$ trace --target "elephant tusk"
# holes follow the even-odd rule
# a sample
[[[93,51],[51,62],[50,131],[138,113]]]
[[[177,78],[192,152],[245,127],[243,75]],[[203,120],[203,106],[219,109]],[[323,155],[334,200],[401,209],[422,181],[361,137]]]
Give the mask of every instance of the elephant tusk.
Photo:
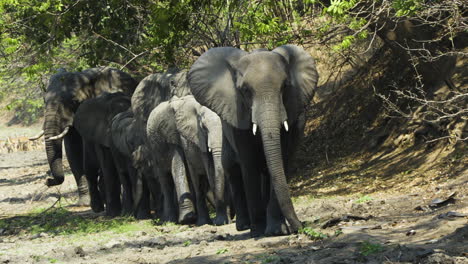
[[[212,150],[209,146],[208,151],[211,152],[212,152]]]
[[[253,135],[256,135],[257,128],[257,124],[253,123]]]
[[[38,139],[44,135],[44,130],[42,130],[39,134],[28,139],[31,141],[34,141]]]
[[[68,132],[70,128],[68,125],[63,131],[63,132],[56,136],[50,137],[46,140],[53,140],[62,139]]]
[[[285,130],[288,131],[289,128],[288,125],[287,121],[284,121],[283,125],[284,125]]]

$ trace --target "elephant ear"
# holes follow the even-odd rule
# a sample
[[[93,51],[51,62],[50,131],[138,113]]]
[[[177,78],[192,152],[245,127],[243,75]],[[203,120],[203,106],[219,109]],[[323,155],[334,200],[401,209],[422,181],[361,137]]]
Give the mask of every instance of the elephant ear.
[[[250,126],[250,117],[251,119],[250,109],[242,98],[242,95],[236,87],[236,80],[237,72],[236,65],[240,58],[249,53],[239,49],[230,47],[222,47],[211,49],[198,58],[191,68],[188,75],[188,80],[191,91],[197,101],[215,112],[224,120],[233,126],[242,129],[248,129]]]
[[[169,101],[165,101],[158,105],[151,113],[148,119],[147,130],[147,134],[154,143],[161,144],[166,143],[180,145],[179,135],[176,124],[175,119],[175,113],[173,109],[170,105]]]
[[[201,106],[195,99],[193,96],[187,96],[170,101],[171,105],[175,112],[175,119],[177,128],[179,132],[185,139],[199,147],[202,152],[207,152],[207,138],[206,134],[200,126],[198,120],[198,110]]]
[[[290,81],[288,89],[285,89],[283,96],[284,103],[288,114],[288,119],[291,123],[295,121],[299,114],[303,112],[313,97],[316,89],[319,76],[316,69],[315,61],[308,52],[297,46],[293,45],[283,45],[273,50],[273,52],[280,54],[286,61]]]

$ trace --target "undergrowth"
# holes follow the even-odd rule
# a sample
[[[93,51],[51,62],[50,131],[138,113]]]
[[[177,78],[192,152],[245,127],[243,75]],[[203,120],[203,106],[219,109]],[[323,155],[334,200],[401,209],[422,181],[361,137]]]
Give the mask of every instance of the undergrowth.
[[[0,219],[0,229],[4,229],[6,234],[29,233],[29,234],[48,233],[58,235],[83,234],[96,233],[107,231],[111,231],[117,233],[123,233],[140,230],[143,225],[151,225],[146,221],[137,221],[131,217],[123,217],[109,218],[102,216],[94,217],[84,216],[70,211],[62,207],[45,210],[36,210],[24,215],[8,218]]]

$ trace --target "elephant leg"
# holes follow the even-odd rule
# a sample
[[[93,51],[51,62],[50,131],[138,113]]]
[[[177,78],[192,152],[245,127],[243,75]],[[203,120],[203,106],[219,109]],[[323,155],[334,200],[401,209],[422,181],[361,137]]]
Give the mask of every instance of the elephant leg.
[[[161,189],[161,184],[157,177],[156,169],[152,168],[147,168],[142,172],[143,182],[146,183],[149,194],[149,209],[155,211],[155,217],[163,220],[164,204],[164,197],[163,193]]]
[[[206,202],[206,195],[204,191],[208,188],[203,188],[202,175],[196,172],[194,168],[189,164],[188,165],[189,169],[189,173],[191,177],[193,189],[195,194],[196,209],[197,215],[197,219],[196,224],[199,226],[212,223],[209,215],[209,211]]]
[[[120,154],[115,151],[112,152],[113,161],[119,177],[120,182],[122,186],[122,211],[123,215],[132,215],[134,212],[134,201],[131,181],[130,178],[130,169],[128,165],[129,161],[124,157]]]
[[[263,235],[266,227],[266,207],[262,199],[261,184],[261,173],[259,169],[259,162],[256,158],[260,155],[250,148],[240,151],[244,154],[239,156],[245,194],[250,222],[251,236],[256,237]]]
[[[64,142],[65,150],[68,162],[77,184],[78,194],[78,205],[83,206],[90,206],[90,196],[89,191],[86,180],[86,176],[84,176],[83,159],[83,147],[82,138],[74,128],[71,128],[66,136],[65,135]]]
[[[151,218],[150,207],[150,195],[149,191],[148,186],[139,172],[131,166],[129,166],[130,179],[133,179],[132,184],[132,189],[134,201],[134,207],[135,209],[134,214],[135,218],[140,219],[146,219]]]
[[[100,146],[95,147],[97,153],[104,182],[104,189],[106,205],[106,215],[114,217],[115,216],[119,216],[121,213],[121,202],[120,197],[121,189],[120,182],[117,175],[117,171],[114,164],[111,152],[108,148]]]
[[[177,204],[175,198],[176,197],[175,193],[174,184],[171,178],[171,173],[168,171],[163,169],[158,166],[154,166],[155,174],[159,180],[160,186],[163,196],[163,208],[161,216],[161,220],[164,222],[172,222],[176,223],[178,219],[177,216]]]
[[[177,200],[179,208],[179,215],[178,222],[181,224],[188,224],[194,221],[196,216],[194,212],[193,201],[193,197],[190,191],[188,181],[188,177],[184,160],[182,152],[180,149],[175,149],[173,155],[171,163],[171,170],[175,188],[176,190]]]
[[[244,188],[242,178],[241,168],[237,165],[233,165],[228,171],[228,175],[227,176],[229,184],[230,189],[231,197],[230,197],[232,201],[235,213],[236,223],[236,228],[238,231],[242,231],[246,230],[250,228],[250,221]]]
[[[99,164],[97,161],[97,156],[94,150],[94,147],[87,143],[83,143],[84,146],[83,151],[83,166],[86,177],[88,183],[89,193],[91,200],[90,204],[93,212],[100,212],[104,211],[104,205],[99,188],[99,182],[98,184],[99,174]]]
[[[214,206],[216,211],[216,215],[213,220],[213,224],[218,226],[228,224],[230,223],[230,219],[228,216],[227,208],[227,204],[225,198],[225,175],[224,169],[222,166],[222,159],[221,155],[213,155],[214,162],[206,155],[202,154],[202,157],[209,185],[214,195]],[[207,188],[202,190],[202,191],[206,198],[206,194],[210,188]],[[205,200],[204,202],[206,207]]]
[[[288,235],[289,231],[286,224],[285,218],[282,213],[274,190],[272,184],[268,184],[270,185],[270,192],[268,205],[267,210],[267,226],[265,231],[265,235],[269,236],[273,236]]]

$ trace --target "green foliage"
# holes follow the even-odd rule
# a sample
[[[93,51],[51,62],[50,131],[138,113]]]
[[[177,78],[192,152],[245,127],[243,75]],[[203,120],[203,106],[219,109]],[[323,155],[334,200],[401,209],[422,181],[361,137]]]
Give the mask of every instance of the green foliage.
[[[192,241],[190,240],[186,240],[183,244],[184,247],[190,246],[192,243]]]
[[[368,256],[372,254],[378,253],[382,251],[383,251],[384,247],[380,244],[372,243],[369,241],[365,241],[361,243],[360,248],[360,254],[364,256]]]
[[[226,248],[220,248],[222,249],[218,249],[216,252],[217,255],[224,254],[228,252],[228,249]]]
[[[271,263],[278,263],[282,260],[281,259],[279,256],[270,254],[264,254],[266,255],[261,255],[257,258],[260,262],[260,263],[264,264]]]
[[[317,231],[310,227],[304,227],[300,229],[299,232],[300,233],[307,235],[308,238],[312,240],[321,240],[327,238],[327,235],[324,234],[318,231]]]
[[[335,17],[340,17],[342,16],[358,2],[357,0],[347,0],[349,1],[343,0],[331,0],[330,3],[329,7],[324,8],[324,12],[326,12],[331,15]]]
[[[109,219],[104,217],[92,218],[87,218],[74,213],[63,208],[59,207],[60,208],[54,208],[46,211],[42,210],[37,210],[25,215],[12,218],[2,219],[0,221],[0,228],[4,229],[12,233],[16,233],[21,231],[33,234],[44,233],[51,233],[60,235],[96,233],[106,231],[111,231],[117,233],[125,233],[141,229],[141,223],[130,217],[120,217]]]
[[[373,200],[373,198],[367,195],[363,195],[365,196],[362,196],[356,200],[355,199],[354,203],[358,203],[358,204],[367,202]]]
[[[394,0],[392,3],[392,7],[395,9],[397,18],[398,17],[405,16],[411,16],[416,14],[416,12],[420,10],[420,8],[421,0]]]

